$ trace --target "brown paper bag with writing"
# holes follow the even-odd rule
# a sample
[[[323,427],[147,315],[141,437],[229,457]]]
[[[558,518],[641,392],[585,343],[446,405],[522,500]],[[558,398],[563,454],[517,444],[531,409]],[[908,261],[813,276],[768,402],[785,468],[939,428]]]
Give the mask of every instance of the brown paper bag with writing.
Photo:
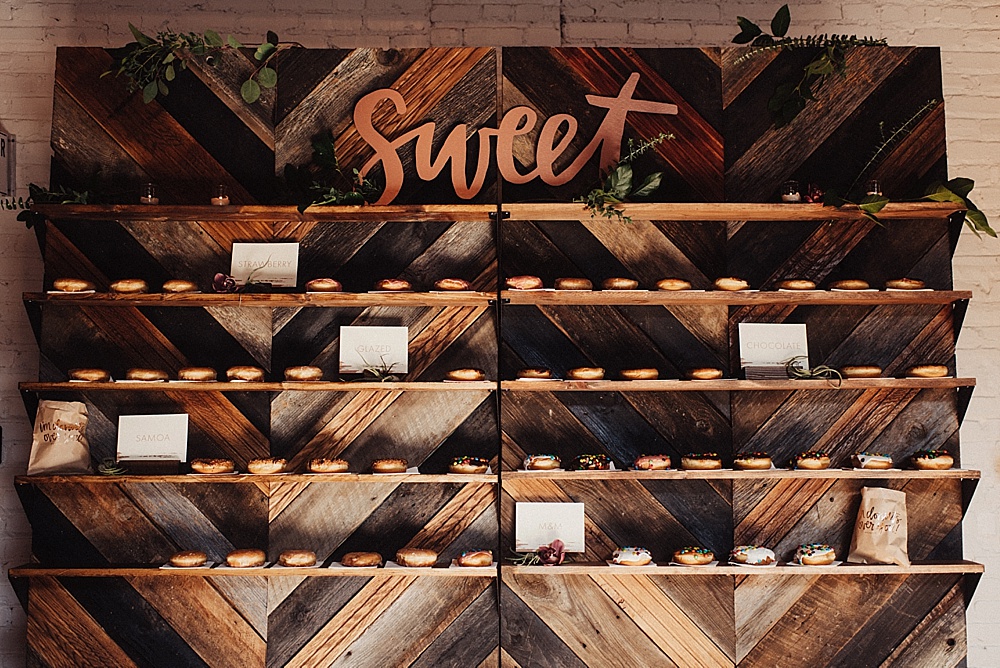
[[[60,474],[84,474],[93,473],[88,443],[85,434],[88,418],[86,405],[80,402],[70,402],[42,400],[39,405],[35,420],[32,444],[27,471],[27,475]]]
[[[907,551],[907,529],[906,496],[904,492],[883,488],[871,488],[865,487],[861,489],[862,496],[849,554],[848,561],[856,563],[875,564],[895,564],[906,567],[910,566]]]

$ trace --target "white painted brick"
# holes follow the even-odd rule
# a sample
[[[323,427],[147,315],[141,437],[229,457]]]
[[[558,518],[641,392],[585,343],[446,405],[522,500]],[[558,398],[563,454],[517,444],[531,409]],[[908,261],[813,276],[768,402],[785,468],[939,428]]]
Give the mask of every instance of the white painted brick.
[[[623,22],[613,22],[595,21],[593,22],[566,24],[563,31],[563,37],[569,43],[582,46],[591,45],[620,45],[626,43],[628,32],[628,24]]]
[[[691,24],[683,22],[653,23],[631,22],[629,26],[629,37],[638,42],[647,42],[655,44],[673,44],[689,42],[693,36]]]

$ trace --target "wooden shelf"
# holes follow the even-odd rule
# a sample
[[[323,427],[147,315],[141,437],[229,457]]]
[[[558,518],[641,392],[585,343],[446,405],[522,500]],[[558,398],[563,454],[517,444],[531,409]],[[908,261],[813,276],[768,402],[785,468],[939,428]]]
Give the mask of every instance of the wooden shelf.
[[[965,560],[944,562],[914,562],[910,567],[882,564],[842,564],[838,566],[818,566],[810,567],[782,565],[758,568],[723,565],[712,567],[651,566],[641,567],[613,567],[603,563],[572,563],[555,566],[503,566],[504,573],[539,575],[643,575],[696,576],[729,575],[733,576],[842,575],[848,576],[863,575],[899,575],[922,574],[972,574],[984,572],[983,564]]]
[[[625,480],[673,479],[678,480],[707,479],[874,479],[980,479],[982,473],[978,470],[954,469],[942,471],[914,470],[865,470],[832,468],[824,470],[800,470],[780,469],[749,471],[740,471],[731,469],[711,470],[622,471],[503,471],[504,481],[539,479],[567,480],[572,479]]]
[[[799,292],[777,291],[745,292],[705,291],[667,291],[651,290],[647,291],[609,290],[596,291],[536,290],[503,290],[500,296],[512,305],[644,305],[668,306],[695,305],[744,306],[781,304],[796,305],[867,305],[871,306],[888,305],[947,304],[972,298],[972,291],[891,291],[861,292],[805,291]]]
[[[672,379],[625,381],[619,380],[584,381],[570,380],[505,380],[500,383],[502,390],[546,392],[565,391],[594,391],[611,392],[658,391],[667,392],[690,391],[776,391],[817,390],[837,390],[842,391],[872,389],[943,389],[975,386],[975,378],[875,378],[871,379],[845,379],[841,381],[821,379],[815,380],[749,380],[731,379],[709,380],[682,380]]]
[[[147,483],[193,484],[218,483],[302,483],[325,482],[350,483],[380,481],[390,481],[404,483],[479,483],[496,484],[499,478],[494,474],[377,474],[363,473],[323,474],[301,473],[275,474],[240,474],[185,474],[163,475],[122,475],[116,476],[94,475],[63,475],[15,476],[15,484],[25,485],[76,483],[94,484]]]
[[[497,299],[497,294],[492,292],[415,292],[393,293],[257,293],[239,294],[193,293],[181,294],[151,293],[136,295],[105,293],[78,294],[64,293],[56,294],[27,292],[22,295],[25,302],[46,304],[136,307],[162,307],[166,306],[189,307],[324,307],[357,308],[375,306],[486,306]]]
[[[287,391],[326,392],[409,391],[494,391],[497,386],[494,381],[436,382],[415,381],[411,382],[356,382],[320,381],[278,382],[207,382],[170,380],[162,382],[134,381],[99,382],[25,382],[19,384],[19,390],[28,392],[107,391],[192,392],[279,392]]]
[[[475,577],[496,578],[496,569],[434,567],[430,568],[325,568],[273,568],[242,569],[220,568],[163,569],[156,566],[134,566],[95,568],[78,568],[44,567],[32,564],[9,569],[10,577],[79,577],[96,578],[119,577],[251,577],[387,577]]]

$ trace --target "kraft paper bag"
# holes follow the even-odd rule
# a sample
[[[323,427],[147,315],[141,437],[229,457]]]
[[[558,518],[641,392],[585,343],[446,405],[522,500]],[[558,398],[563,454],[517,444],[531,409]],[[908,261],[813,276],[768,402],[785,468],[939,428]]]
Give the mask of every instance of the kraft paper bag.
[[[35,420],[32,445],[27,470],[27,475],[60,474],[85,474],[92,473],[89,445],[85,434],[88,418],[86,405],[80,402],[70,402],[42,400],[39,405]]]
[[[865,487],[861,489],[862,497],[849,554],[848,561],[856,563],[875,564],[895,564],[906,567],[910,566],[907,551],[907,529],[906,496],[904,492],[883,488],[871,488]]]

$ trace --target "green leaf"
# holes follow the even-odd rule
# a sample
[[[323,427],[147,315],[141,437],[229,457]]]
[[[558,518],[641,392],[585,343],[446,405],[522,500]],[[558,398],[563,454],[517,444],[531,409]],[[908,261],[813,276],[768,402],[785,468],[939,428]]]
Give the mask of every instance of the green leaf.
[[[205,41],[209,46],[214,47],[222,47],[224,43],[220,35],[216,31],[212,30],[205,30],[204,37]]]
[[[158,92],[158,86],[157,81],[152,81],[144,86],[142,93],[143,102],[147,104],[151,102],[156,96]]]
[[[966,221],[974,232],[982,232],[992,237],[997,238],[997,233],[989,225],[987,218],[983,212],[977,209],[971,209],[966,212]]]
[[[243,44],[241,44],[234,36],[230,35],[227,38],[227,42],[229,46],[235,49],[243,48]]]
[[[940,202],[952,202],[964,205],[966,204],[965,199],[956,194],[942,184],[936,184],[923,198]]]
[[[165,96],[169,94],[169,90],[166,83],[161,79],[157,79],[156,82],[160,94]]]
[[[790,24],[790,13],[788,5],[786,4],[779,9],[771,20],[771,33],[777,37],[784,37],[786,34]]]
[[[975,183],[972,179],[957,177],[946,182],[946,186],[954,193],[962,197],[967,197],[974,187]]]
[[[889,197],[874,195],[869,195],[862,199],[858,206],[864,212],[870,214],[876,214],[882,210],[889,202]]]
[[[257,73],[257,80],[261,87],[266,88],[273,88],[277,83],[277,74],[275,70],[268,67],[264,67]]]
[[[136,40],[140,46],[145,47],[150,45],[154,43],[154,40],[144,34],[137,28],[133,24],[129,23],[128,25],[131,32]]]
[[[276,46],[279,42],[278,36],[275,32],[271,31],[266,31],[266,38],[267,42],[271,44]]]
[[[264,43],[259,46],[255,52],[254,56],[257,61],[265,61],[270,55],[274,53],[276,46],[270,43]]]
[[[647,176],[639,187],[631,193],[631,197],[647,197],[657,190],[661,185],[663,174],[662,172],[656,172]]]
[[[260,98],[261,90],[257,82],[251,79],[244,82],[241,88],[241,96],[246,103],[250,104],[255,102]]]
[[[168,65],[165,69],[164,74],[164,78],[168,81],[173,81],[175,77],[175,70],[173,65]]]
[[[631,190],[633,174],[631,165],[624,163],[618,165],[608,176],[606,189],[619,200],[627,196]]]
[[[733,38],[733,43],[741,44],[745,44],[749,42],[754,38],[762,33],[761,28],[745,17],[737,16],[737,22],[741,30],[740,34]]]
[[[172,62],[174,61],[176,57],[174,53],[170,51],[164,58],[162,62],[163,64],[167,64]]]

